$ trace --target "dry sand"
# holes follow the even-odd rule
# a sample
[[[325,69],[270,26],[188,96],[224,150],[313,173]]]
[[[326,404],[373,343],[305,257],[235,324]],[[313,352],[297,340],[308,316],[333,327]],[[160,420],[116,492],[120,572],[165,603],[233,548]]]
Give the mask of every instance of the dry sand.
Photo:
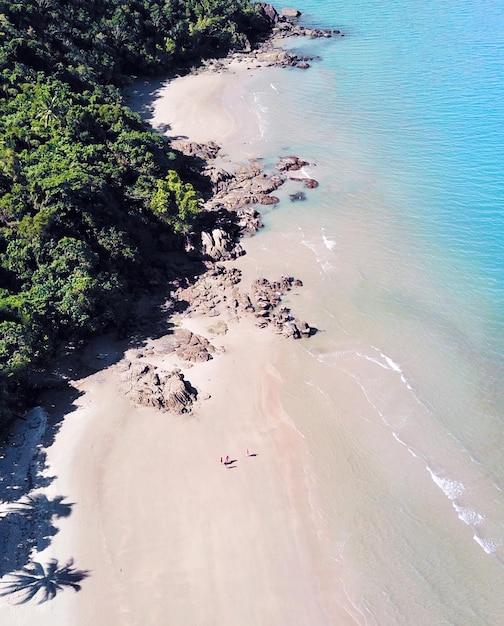
[[[261,123],[250,86],[256,74],[256,68],[251,70],[246,62],[236,60],[226,64],[225,69],[218,71],[210,70],[156,83],[137,82],[127,91],[128,103],[131,108],[139,113],[158,131],[171,138],[180,138],[202,143],[214,141],[224,148],[225,153],[234,161],[239,161],[257,156],[254,152],[253,143],[262,136]]]
[[[135,408],[118,390],[118,370],[116,364],[75,383],[82,393],[73,412],[69,412],[47,456],[55,478],[49,489],[50,496],[65,495],[74,504],[70,518],[58,520],[59,531],[48,549],[36,557],[42,562],[52,556],[62,562],[73,556],[76,568],[90,571],[79,592],[64,588],[51,602],[15,606],[9,597],[0,609],[1,626],[30,624],[60,626],[241,626],[326,625],[355,623],[343,609],[335,567],[325,549],[327,539],[311,475],[310,459],[302,436],[280,405],[281,376],[274,365],[285,341],[268,330],[259,330],[252,319],[228,320],[228,334],[215,336],[208,330],[219,318],[184,319],[183,323],[225,350],[211,361],[183,370],[186,377],[203,393],[212,396],[199,402],[191,416],[176,416],[145,408]],[[159,91],[150,110],[153,125],[171,124],[170,133],[187,135],[198,141],[214,139],[224,146],[249,146],[259,128],[244,104],[248,76],[246,71],[192,76],[178,79]],[[137,93],[139,108],[146,110],[147,95]],[[228,455],[235,462],[227,466],[219,461]],[[107,351],[105,346],[92,346],[91,353]]]

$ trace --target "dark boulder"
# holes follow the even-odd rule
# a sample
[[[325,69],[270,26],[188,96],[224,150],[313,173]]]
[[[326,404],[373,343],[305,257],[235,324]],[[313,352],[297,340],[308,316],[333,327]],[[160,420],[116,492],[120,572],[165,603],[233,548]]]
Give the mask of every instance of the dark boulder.
[[[289,195],[291,201],[302,201],[306,200],[306,196],[304,192],[297,192],[293,194],[290,194],[290,197]]]

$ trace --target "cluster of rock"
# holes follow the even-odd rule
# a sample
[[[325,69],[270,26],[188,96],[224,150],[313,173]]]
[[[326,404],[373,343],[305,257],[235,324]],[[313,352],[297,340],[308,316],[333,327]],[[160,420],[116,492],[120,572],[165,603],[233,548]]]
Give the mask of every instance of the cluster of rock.
[[[188,285],[179,285],[174,282],[171,297],[173,303],[181,305],[186,315],[197,314],[215,318],[225,311],[236,317],[243,313],[251,313],[255,311],[249,296],[241,291],[237,286],[241,281],[242,272],[236,268],[228,268],[220,264],[214,264],[196,281]]]
[[[170,299],[165,308],[188,315],[203,315],[214,318],[225,314],[226,319],[239,319],[242,314],[256,316],[258,328],[270,327],[283,336],[295,339],[311,336],[317,330],[293,316],[288,308],[282,304],[282,297],[294,288],[302,286],[302,282],[290,276],[283,276],[275,282],[262,277],[254,281],[248,294],[239,288],[242,277],[241,270],[219,264],[245,254],[239,239],[253,234],[263,226],[260,214],[254,205],[272,205],[280,201],[273,193],[288,180],[301,182],[307,190],[317,187],[319,182],[311,178],[291,175],[311,164],[296,156],[282,156],[271,173],[266,173],[256,158],[230,171],[217,163],[221,147],[214,142],[205,144],[173,139],[172,147],[205,163],[203,172],[211,185],[211,198],[205,202],[204,222],[194,235],[187,238],[186,253],[204,263],[207,269],[200,277],[191,281],[181,277],[172,281]],[[178,414],[189,414],[198,398],[198,392],[177,368],[168,371],[157,365],[146,362],[172,357],[189,364],[211,360],[216,350],[207,339],[182,328],[176,328],[156,343],[138,350],[131,358],[123,360],[120,368],[123,392],[137,405],[148,406]],[[306,28],[296,23],[300,14],[296,9],[283,9],[280,14],[270,4],[263,4],[261,8],[273,25],[273,36],[257,49],[233,54],[232,58],[261,65],[309,67],[308,59],[274,47],[275,39],[291,36],[330,37],[341,32]],[[219,321],[212,332],[222,334],[228,331],[226,322]],[[226,70],[225,63],[214,61],[206,65],[217,71]],[[301,191],[290,195],[291,201],[305,200],[305,193]]]
[[[254,315],[259,321],[257,325],[261,328],[272,326],[278,334],[296,339],[314,334],[316,330],[305,322],[294,317],[288,308],[281,305],[282,297],[295,287],[302,287],[302,282],[294,277],[284,276],[278,281],[270,281],[264,277],[253,282],[250,293],[240,290],[238,285],[241,281],[241,272],[236,268],[227,268],[217,263],[195,283],[184,287],[175,286],[172,295],[173,300],[182,303],[186,314],[195,314],[216,317],[225,312],[236,318],[244,314]]]
[[[305,166],[310,165],[310,163],[301,159],[296,156],[285,156],[280,158],[275,167],[281,172],[288,172],[300,170]],[[289,180],[302,182],[306,188],[312,189],[318,187],[318,181],[312,178],[306,177],[295,177],[289,176]]]
[[[256,304],[256,313],[262,320],[259,326],[264,327],[270,324],[275,328],[276,332],[290,338],[298,339],[302,337],[308,337],[314,333],[315,329],[309,326],[306,322],[299,320],[291,315],[290,309],[284,306],[278,309],[284,294],[292,289],[293,286],[297,287],[302,286],[302,281],[292,277],[284,276],[278,281],[271,282],[264,278],[255,280],[252,286],[252,296]]]
[[[277,41],[290,37],[331,38],[336,36],[341,37],[345,35],[338,29],[323,29],[305,27],[297,22],[302,12],[293,8],[283,8],[279,13],[271,4],[263,3],[260,5],[263,16],[271,24],[271,36],[265,41],[253,48],[247,38],[243,37],[239,49],[231,52],[227,59],[211,59],[203,63],[201,68],[193,70],[197,72],[203,69],[207,71],[227,71],[229,60],[247,63],[248,68],[252,69],[265,66],[290,67],[296,67],[302,69],[308,69],[314,57],[299,56],[292,52],[276,47]]]
[[[122,389],[135,405],[153,407],[162,411],[167,411],[177,414],[182,414],[191,412],[193,404],[197,399],[198,393],[185,378],[178,368],[167,373],[154,365],[138,361],[124,361],[122,365]]]
[[[275,47],[276,40],[288,37],[301,36],[315,38],[327,38],[335,36],[344,36],[340,29],[322,29],[305,27],[297,22],[302,13],[294,8],[283,8],[280,13],[270,4],[264,3],[260,6],[263,14],[270,22],[272,26],[272,37],[261,45],[257,50],[246,50],[249,58],[271,65],[283,67],[297,67],[301,69],[306,69],[310,68],[309,62],[313,57],[300,57],[293,53]]]
[[[235,212],[251,205],[270,205],[280,202],[277,196],[271,194],[278,189],[288,180],[300,182],[308,189],[318,187],[318,181],[312,178],[291,176],[292,172],[298,171],[311,163],[296,156],[281,156],[275,166],[275,172],[267,174],[258,159],[250,159],[247,165],[238,165],[233,170],[227,169],[215,163],[220,154],[220,148],[214,141],[207,144],[188,141],[179,139],[171,142],[172,147],[186,155],[197,157],[206,163],[203,173],[211,184],[212,192],[211,198],[205,203],[205,211],[212,211],[222,208]],[[258,212],[242,211],[239,215],[244,219],[244,229],[252,232],[251,221],[255,222],[256,230],[261,226]]]
[[[204,337],[194,333],[185,328],[175,328],[167,335],[143,347],[133,351],[121,363],[119,368],[122,392],[136,405],[152,407],[165,411],[178,414],[191,413],[195,400],[200,399],[198,392],[183,375],[178,367],[169,371],[148,361],[163,361],[166,357],[175,359],[177,363],[184,361],[187,367],[198,362],[205,362],[213,358],[213,354],[219,351]]]
[[[254,205],[264,206],[277,204],[280,199],[272,193],[277,190],[288,180],[302,183],[304,188],[311,189],[318,187],[318,180],[305,176],[293,176],[292,172],[297,172],[311,163],[296,156],[280,156],[272,173],[265,172],[258,159],[250,159],[247,165],[237,165],[233,170],[227,169],[216,163],[220,153],[220,148],[214,141],[206,144],[182,140],[174,140],[172,146],[184,154],[199,158],[206,163],[202,172],[211,185],[211,196],[204,204],[205,213],[203,218],[209,223],[198,229],[201,233],[195,238],[189,236],[186,249],[193,257],[215,262],[235,259],[245,253],[239,241],[243,237],[252,235],[263,227],[260,214]],[[289,195],[292,201],[304,200],[306,196],[303,192]]]
[[[279,188],[288,180],[302,182],[305,188],[311,189],[318,186],[318,182],[312,178],[291,176],[291,172],[297,171],[310,164],[296,156],[281,156],[275,167],[276,171],[270,174],[266,173],[257,159],[250,159],[248,166],[241,165],[233,172],[214,166],[211,160],[207,162],[205,173],[213,185],[213,194],[211,200],[206,203],[205,208],[211,210],[222,207],[233,211],[252,204],[267,205],[276,204],[279,200],[277,196],[271,194]],[[179,149],[184,150],[184,145],[178,144]]]
[[[208,271],[195,282],[185,286],[172,283],[171,303],[183,303],[186,315],[198,314],[213,317],[228,312],[237,319],[243,314],[253,315],[259,320],[257,326],[261,328],[269,326],[283,336],[296,339],[312,335],[317,330],[293,316],[288,308],[282,305],[282,297],[294,288],[302,286],[302,281],[290,276],[282,276],[277,282],[263,278],[253,281],[250,294],[241,291],[238,286],[242,277],[240,270],[213,263]],[[192,412],[193,406],[198,399],[198,392],[184,376],[178,367],[168,371],[151,362],[171,356],[188,364],[209,361],[217,349],[204,337],[180,327],[148,346],[138,349],[121,362],[119,368],[122,392],[135,404],[177,414],[187,414]],[[217,335],[227,332],[227,326],[224,322],[214,328]]]
[[[180,359],[189,362],[204,362],[212,359],[215,352],[215,348],[205,337],[196,334],[184,328],[175,328],[170,334],[166,336],[154,352],[158,354],[168,354],[172,353]]]
[[[234,210],[252,204],[269,205],[278,203],[278,198],[270,194],[276,190],[285,182],[285,178],[276,174],[266,174],[257,159],[251,159],[247,166],[241,165],[232,172],[208,164],[207,173],[212,183],[214,192],[212,198],[206,205],[207,210],[211,210],[217,207],[223,207],[229,210]]]
[[[215,261],[232,260],[245,253],[242,246],[234,240],[232,234],[223,228],[217,227],[208,232],[206,231],[201,232],[200,237],[199,245],[195,248],[188,245],[186,249],[193,254],[195,250],[197,256],[207,261]]]
[[[316,38],[338,36],[344,36],[340,29],[327,29],[311,28],[300,25],[297,21],[302,14],[298,9],[285,7],[281,9],[280,13],[270,4],[262,4],[262,9],[263,13],[270,21],[273,25],[273,36],[304,36]]]

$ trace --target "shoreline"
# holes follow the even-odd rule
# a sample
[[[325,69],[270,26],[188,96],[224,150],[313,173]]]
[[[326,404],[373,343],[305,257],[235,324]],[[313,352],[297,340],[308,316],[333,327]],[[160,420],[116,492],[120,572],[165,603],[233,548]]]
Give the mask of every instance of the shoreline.
[[[283,411],[278,397],[282,382],[274,362],[284,340],[256,327],[252,317],[237,318],[222,309],[217,320],[225,320],[229,330],[222,337],[208,331],[217,318],[181,317],[179,324],[206,337],[221,350],[210,362],[181,367],[194,386],[209,397],[198,402],[192,414],[177,416],[134,405],[118,391],[118,366],[113,364],[73,383],[81,396],[65,419],[48,454],[49,466],[59,474],[47,493],[68,489],[73,504],[70,520],[57,522],[59,532],[47,549],[36,556],[40,559],[59,558],[61,563],[70,552],[76,567],[90,572],[78,593],[62,592],[49,604],[10,606],[15,624],[24,624],[36,617],[38,624],[63,623],[71,615],[75,624],[109,624],[120,613],[124,624],[163,624],[166,620],[184,624],[221,623],[257,624],[287,622],[292,624],[354,623],[337,599],[335,570],[319,550],[322,531],[312,508],[313,486],[309,484],[310,460],[303,437]],[[197,119],[201,131],[224,134],[218,141],[233,161],[238,153],[231,146],[251,145],[258,129],[242,101],[250,75],[240,66],[233,75],[223,72],[199,73],[171,81],[154,110],[153,126],[170,121],[173,130],[196,140],[198,129],[184,124]],[[120,350],[95,343],[87,347],[88,360],[103,354],[117,362]],[[172,123],[172,117],[194,88],[198,92],[197,107]],[[141,360],[171,367],[174,359],[153,353],[141,354]],[[236,463],[222,467],[218,458],[229,453]],[[228,88],[235,82],[235,91],[230,95]],[[213,126],[205,121],[213,114]]]

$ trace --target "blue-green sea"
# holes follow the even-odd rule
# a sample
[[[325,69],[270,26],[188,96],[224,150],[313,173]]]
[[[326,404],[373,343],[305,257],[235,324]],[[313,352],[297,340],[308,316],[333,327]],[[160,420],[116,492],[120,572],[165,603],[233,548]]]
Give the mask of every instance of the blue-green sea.
[[[344,593],[353,622],[370,626],[504,625],[504,3],[500,0],[353,1],[299,0],[302,24],[341,30],[344,36],[318,39],[294,38],[284,44],[299,54],[314,57],[309,69],[266,69],[253,81],[253,99],[263,132],[253,148],[271,165],[279,155],[296,155],[310,162],[304,172],[320,182],[319,188],[307,191],[305,202],[289,202],[295,183],[285,185],[279,206],[264,213],[265,230],[247,244],[247,267],[255,272],[291,273],[303,279],[304,288],[290,297],[289,306],[320,330],[312,339],[287,347],[278,367],[284,381],[284,406],[307,441],[315,469],[306,482],[317,484],[321,497],[319,514],[327,524],[326,555],[339,570],[336,594]]]

